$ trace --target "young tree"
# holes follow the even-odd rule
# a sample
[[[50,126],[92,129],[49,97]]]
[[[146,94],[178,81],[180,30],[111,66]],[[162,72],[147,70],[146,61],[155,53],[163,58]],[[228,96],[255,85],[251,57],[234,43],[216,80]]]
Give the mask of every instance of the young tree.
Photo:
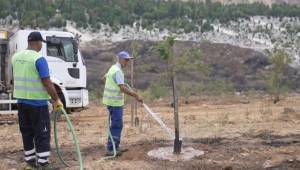
[[[177,79],[175,69],[173,51],[173,47],[175,43],[175,37],[168,37],[165,41],[159,44],[158,43],[157,50],[164,61],[165,60],[167,63],[167,71],[168,77],[170,77],[172,83],[173,97],[174,111],[175,129],[175,133],[174,148],[173,152],[176,154],[180,154],[182,141],[179,140],[179,125],[178,106],[178,101],[177,86],[176,88],[177,83]]]
[[[283,81],[284,77],[284,73],[286,69],[291,62],[291,58],[290,57],[284,50],[280,49],[276,49],[271,52],[269,52],[270,60],[272,64],[271,75],[268,81],[269,92],[273,95],[273,102],[276,103],[280,100],[280,95],[283,91],[284,83]]]
[[[175,37],[168,37],[166,40],[158,44],[156,49],[159,53],[162,59],[166,61],[167,65],[167,75],[171,80],[172,84],[173,98],[174,113],[175,129],[174,151],[175,154],[180,154],[182,141],[179,140],[179,122],[178,107],[178,103],[177,74],[180,72],[184,72],[185,70],[189,70],[192,68],[202,71],[205,70],[203,65],[201,62],[200,57],[201,59],[201,54],[199,50],[188,49],[179,54],[176,54],[177,57],[175,57],[174,49],[175,41],[176,43]]]

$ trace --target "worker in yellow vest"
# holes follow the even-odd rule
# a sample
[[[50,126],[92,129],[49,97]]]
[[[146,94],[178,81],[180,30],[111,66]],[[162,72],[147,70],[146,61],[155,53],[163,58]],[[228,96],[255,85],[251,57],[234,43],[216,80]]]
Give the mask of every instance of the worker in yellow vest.
[[[124,82],[124,74],[122,68],[128,66],[129,60],[133,58],[125,51],[122,51],[117,54],[117,63],[111,66],[106,75],[106,79],[104,91],[103,96],[103,103],[107,106],[111,119],[110,131],[112,135],[116,148],[118,155],[125,150],[120,149],[119,147],[123,125],[123,113],[124,97],[124,93],[135,98],[139,102],[143,102],[142,97],[135,92],[129,89]],[[109,137],[106,148],[107,149],[106,156],[113,156],[113,145]]]
[[[28,37],[28,48],[13,55],[12,60],[13,69],[14,87],[13,95],[17,99],[18,109],[19,128],[21,132],[23,141],[24,153],[26,164],[26,170],[39,169],[43,170],[54,169],[48,162],[48,158],[50,155],[50,122],[48,106],[48,101],[51,96],[54,111],[61,109],[63,105],[58,96],[54,86],[50,79],[49,68],[46,60],[39,52],[42,47],[42,42],[45,42],[39,32],[31,32]]]

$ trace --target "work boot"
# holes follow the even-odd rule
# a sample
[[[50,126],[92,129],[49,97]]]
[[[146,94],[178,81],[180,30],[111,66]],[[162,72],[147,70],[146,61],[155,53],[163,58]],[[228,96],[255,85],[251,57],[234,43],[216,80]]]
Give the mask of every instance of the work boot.
[[[123,153],[128,151],[130,149],[126,148],[118,148],[117,151],[119,153]]]
[[[36,161],[34,160],[32,161],[27,161],[26,163],[26,167],[23,169],[28,170],[37,170],[37,168]]]
[[[114,152],[112,151],[107,150],[105,154],[105,156],[113,156],[114,154]],[[116,151],[116,156],[120,156],[123,154],[120,152]]]
[[[59,170],[59,168],[54,167],[50,164],[48,163],[44,165],[40,165],[39,163],[38,167],[38,170]]]

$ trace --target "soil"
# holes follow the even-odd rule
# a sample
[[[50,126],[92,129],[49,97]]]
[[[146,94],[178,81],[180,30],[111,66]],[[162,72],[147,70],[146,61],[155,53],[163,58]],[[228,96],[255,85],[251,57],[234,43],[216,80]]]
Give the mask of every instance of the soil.
[[[300,169],[300,94],[292,94],[285,97],[278,104],[273,104],[270,96],[255,96],[247,97],[243,95],[193,98],[189,105],[180,103],[180,127],[183,140],[183,146],[202,150],[206,153],[189,161],[173,162],[151,158],[147,156],[147,152],[158,147],[173,146],[173,141],[169,140],[167,135],[152,118],[146,114],[140,105],[138,109],[139,127],[131,126],[130,105],[125,105],[124,128],[122,135],[121,146],[130,150],[113,160],[101,160],[105,152],[105,145],[107,137],[107,110],[102,104],[91,103],[89,108],[69,115],[75,128],[79,141],[84,162],[84,166],[86,170],[99,169],[147,169],[206,169],[210,170],[231,169],[244,169],[293,170]],[[18,128],[16,115],[6,116],[1,115],[0,119],[9,122],[0,124],[1,141],[0,146],[0,169],[23,169],[24,165],[21,135]],[[66,121],[62,118],[58,124],[59,134],[59,141],[65,159],[72,166],[64,167],[56,156],[53,139],[52,142],[52,154],[50,160],[54,165],[64,169],[79,169],[76,159],[76,153],[71,136],[66,125]],[[173,129],[173,109],[168,101],[159,101],[155,102],[147,102],[148,106],[157,113],[169,127]]]

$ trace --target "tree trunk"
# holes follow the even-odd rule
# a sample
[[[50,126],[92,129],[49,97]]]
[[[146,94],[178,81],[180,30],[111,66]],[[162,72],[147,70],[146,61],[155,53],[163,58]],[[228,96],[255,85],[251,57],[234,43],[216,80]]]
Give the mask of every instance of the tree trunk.
[[[180,154],[181,150],[181,146],[182,142],[181,144],[182,141],[179,140],[179,123],[178,106],[178,97],[176,85],[177,85],[176,75],[173,75],[172,78],[172,82],[173,96],[174,112],[175,131],[174,149],[173,152],[175,154]]]

